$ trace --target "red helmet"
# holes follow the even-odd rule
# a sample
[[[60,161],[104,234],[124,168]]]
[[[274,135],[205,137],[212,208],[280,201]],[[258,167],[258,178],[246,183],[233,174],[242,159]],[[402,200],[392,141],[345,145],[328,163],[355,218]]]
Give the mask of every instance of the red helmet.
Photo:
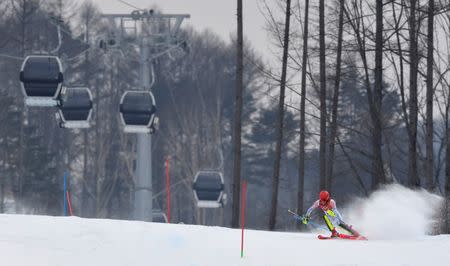
[[[329,201],[330,199],[330,195],[328,191],[324,190],[320,192],[319,195],[320,201],[325,203]]]

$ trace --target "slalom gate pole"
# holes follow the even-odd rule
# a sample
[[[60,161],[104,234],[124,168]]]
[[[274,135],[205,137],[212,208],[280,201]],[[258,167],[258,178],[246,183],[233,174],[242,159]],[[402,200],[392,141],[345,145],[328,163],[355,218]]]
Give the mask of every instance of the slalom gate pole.
[[[166,194],[167,212],[167,218],[169,224],[170,222],[170,208],[170,183],[169,166],[169,158],[166,158],[166,165],[165,163],[166,169]]]
[[[70,216],[73,216],[72,206],[71,203],[69,191],[67,189],[66,193],[67,201],[69,209],[69,212]]]
[[[243,258],[244,252],[244,237],[245,219],[245,215],[246,197],[247,183],[248,182],[244,181],[242,183],[242,195],[241,200],[242,198],[241,213],[241,236],[241,258]]]
[[[66,200],[67,183],[67,173],[65,170],[64,175],[63,188],[64,192],[63,193],[63,215],[66,216],[67,214],[67,207],[66,203],[67,199]]]

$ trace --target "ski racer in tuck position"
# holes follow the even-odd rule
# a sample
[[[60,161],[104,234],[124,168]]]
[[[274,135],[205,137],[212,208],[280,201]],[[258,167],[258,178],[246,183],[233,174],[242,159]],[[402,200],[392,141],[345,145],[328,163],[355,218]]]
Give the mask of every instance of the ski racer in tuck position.
[[[359,233],[352,229],[352,227],[348,225],[343,221],[342,216],[338,210],[337,211],[336,203],[330,196],[329,192],[324,190],[319,193],[319,199],[313,203],[313,205],[308,209],[306,213],[303,217],[302,222],[306,225],[309,221],[312,213],[315,209],[319,208],[324,212],[323,218],[326,224],[328,229],[330,230],[331,234],[330,238],[343,237],[347,235],[337,233],[335,226],[339,226],[351,233],[355,237],[360,237]],[[324,238],[326,237],[319,236],[319,238]]]

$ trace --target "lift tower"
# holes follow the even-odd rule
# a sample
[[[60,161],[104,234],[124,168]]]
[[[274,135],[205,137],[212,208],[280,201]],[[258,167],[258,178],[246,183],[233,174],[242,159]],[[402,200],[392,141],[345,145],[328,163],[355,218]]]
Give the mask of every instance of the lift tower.
[[[187,46],[185,41],[179,39],[179,29],[184,19],[191,16],[187,14],[164,14],[158,13],[153,10],[136,10],[129,14],[105,14],[101,16],[108,20],[115,30],[111,32],[105,39],[100,41],[100,47],[106,50],[113,49],[121,49],[121,43],[133,44],[138,47],[140,55],[140,85],[139,90],[150,91],[154,83],[153,60],[164,55],[168,55],[171,57],[176,54],[187,52]],[[134,213],[134,219],[145,221],[152,221],[152,161],[151,134],[154,130],[149,133],[144,133],[137,131],[137,159],[135,172]]]

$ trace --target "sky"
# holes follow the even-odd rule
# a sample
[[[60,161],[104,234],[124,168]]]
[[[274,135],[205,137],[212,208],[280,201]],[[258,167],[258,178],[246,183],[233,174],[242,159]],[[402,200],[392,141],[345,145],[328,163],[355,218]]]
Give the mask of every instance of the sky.
[[[160,7],[164,13],[173,13],[190,14],[191,18],[184,22],[183,25],[190,25],[197,30],[202,31],[206,29],[210,29],[222,37],[226,41],[230,41],[230,34],[236,32],[236,19],[237,7],[236,0],[135,0],[123,0],[132,5],[141,8],[147,8],[156,5]],[[264,52],[269,48],[269,40],[264,29],[265,25],[265,17],[260,13],[261,0],[243,0],[244,36],[248,39],[259,54],[265,57]],[[130,13],[134,9],[118,0],[91,0],[105,13]],[[85,0],[77,0],[82,3]]]

